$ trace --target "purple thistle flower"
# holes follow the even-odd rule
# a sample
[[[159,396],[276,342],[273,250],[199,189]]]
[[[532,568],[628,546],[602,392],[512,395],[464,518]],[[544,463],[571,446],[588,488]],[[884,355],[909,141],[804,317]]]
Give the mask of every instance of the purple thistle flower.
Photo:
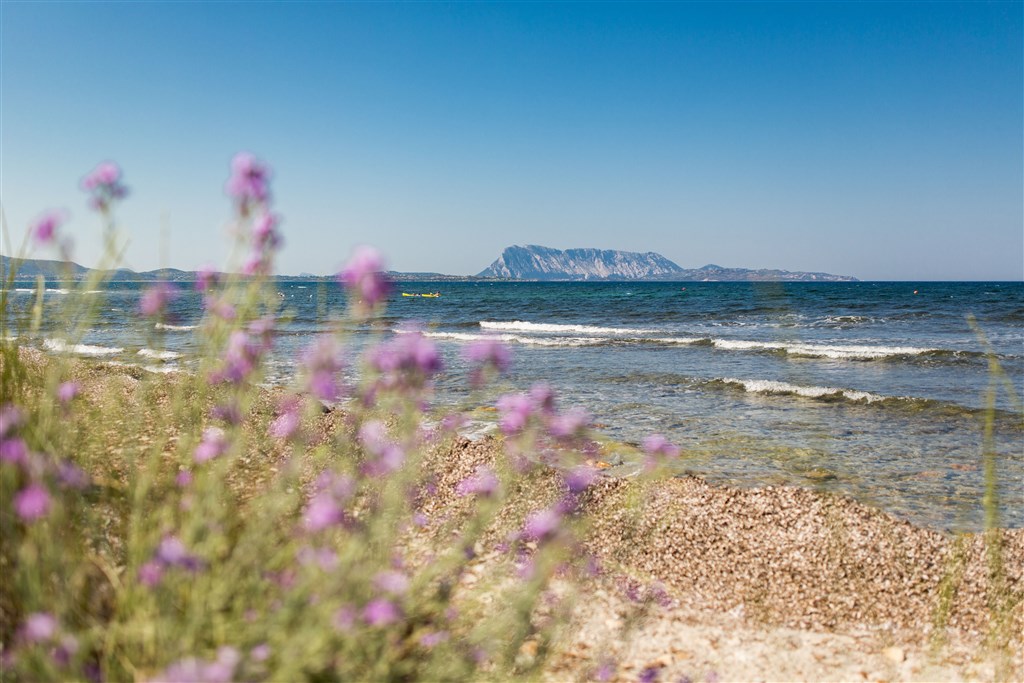
[[[531,388],[529,394],[531,400],[538,410],[542,413],[549,414],[554,411],[555,398],[555,394],[552,388],[548,385],[544,383],[536,383]]]
[[[660,675],[660,670],[656,667],[645,667],[640,673],[638,677],[638,683],[655,683]]]
[[[375,598],[364,607],[362,616],[365,622],[371,626],[386,626],[396,622],[402,618],[402,614],[400,608],[393,602],[384,598]]]
[[[433,648],[449,639],[449,633],[446,631],[435,631],[424,634],[419,638],[419,642],[422,647],[429,649]]]
[[[243,264],[241,271],[244,275],[251,276],[269,275],[270,271],[270,260],[261,252],[252,252]]]
[[[337,401],[341,395],[341,390],[337,376],[343,368],[341,349],[336,340],[331,337],[323,337],[304,352],[302,362],[307,375],[306,382],[306,387],[311,394],[320,400],[332,402]]]
[[[378,573],[374,578],[374,586],[380,590],[393,595],[402,595],[408,590],[409,584],[409,579],[404,573],[393,570],[388,570]]]
[[[204,306],[210,314],[223,320],[228,321],[234,320],[237,314],[234,306],[229,302],[217,297],[208,295],[204,297]]]
[[[91,194],[90,205],[101,212],[106,212],[115,200],[123,199],[129,191],[121,182],[121,170],[118,165],[112,162],[103,162],[97,166],[83,178],[80,184],[81,189]]]
[[[57,479],[65,487],[78,490],[83,490],[88,487],[91,481],[90,477],[85,471],[69,460],[64,460],[57,464]]]
[[[347,632],[351,630],[355,623],[357,614],[355,609],[350,606],[343,606],[336,611],[331,620],[332,626],[337,630],[343,632]]]
[[[493,470],[486,465],[482,465],[477,468],[475,474],[461,481],[456,487],[456,492],[463,496],[470,495],[479,495],[485,497],[489,497],[494,495],[498,489],[499,485],[499,481]]]
[[[156,561],[166,566],[177,566],[192,571],[198,570],[201,564],[200,559],[189,553],[180,539],[175,536],[165,536],[156,550],[155,557]]]
[[[391,289],[391,285],[383,272],[385,267],[383,258],[377,250],[368,246],[357,247],[348,263],[338,276],[339,282],[347,288],[357,311],[363,315],[370,311],[387,296]]]
[[[204,430],[202,439],[200,443],[196,448],[194,452],[194,458],[197,463],[203,463],[218,457],[227,451],[230,444],[224,431],[216,427],[210,427]]]
[[[513,435],[523,431],[533,411],[534,403],[526,394],[507,394],[500,397],[497,402],[497,407],[500,413],[499,425],[503,433],[507,435]]]
[[[656,457],[661,456],[672,458],[678,457],[679,453],[679,448],[672,444],[662,435],[658,434],[654,434],[643,439],[642,445],[643,449],[648,455]]]
[[[385,376],[385,384],[392,387],[400,387],[404,386],[415,387],[421,386],[426,379],[439,372],[443,366],[437,346],[418,331],[402,332],[387,343],[380,345],[371,352],[369,361],[372,367]]]
[[[464,357],[471,362],[479,365],[471,373],[471,383],[475,386],[481,386],[484,380],[486,368],[493,368],[499,375],[507,372],[511,364],[511,351],[497,338],[491,336],[471,343],[464,351]]]
[[[560,414],[552,416],[549,421],[548,428],[549,433],[554,437],[558,439],[570,439],[576,437],[581,436],[590,421],[590,415],[583,408],[572,408]]]
[[[237,403],[230,403],[215,406],[210,410],[211,417],[222,420],[228,424],[237,425],[242,422],[242,416],[241,411]]]
[[[65,668],[69,666],[73,656],[78,652],[79,646],[77,639],[73,636],[69,634],[62,637],[57,645],[52,652],[52,657],[55,664],[59,667]]]
[[[234,679],[235,671],[242,657],[234,647],[225,646],[218,650],[217,658],[211,662],[206,662],[193,657],[183,659],[173,664],[152,680],[162,683],[228,683]]]
[[[58,623],[56,618],[52,615],[48,613],[36,612],[28,615],[21,629],[21,634],[25,641],[31,643],[38,643],[52,640],[56,635],[58,628]]]
[[[266,345],[254,339],[244,331],[236,330],[231,333],[224,355],[222,367],[210,375],[210,381],[214,383],[226,383],[239,384],[245,381],[256,368]]]
[[[201,292],[207,292],[219,283],[221,277],[212,265],[204,265],[196,272],[195,289]]]
[[[553,536],[558,529],[562,521],[562,517],[556,509],[549,508],[534,513],[527,518],[523,533],[524,537],[531,540],[543,540]]]
[[[177,485],[182,488],[186,488],[191,484],[193,480],[193,476],[190,470],[181,470],[177,475],[175,481]]]
[[[333,495],[328,492],[321,492],[311,498],[303,514],[303,524],[306,530],[314,533],[342,522],[344,518],[344,512]]]
[[[252,233],[254,248],[258,250],[267,249],[276,249],[281,243],[281,237],[277,230],[280,220],[278,215],[272,213],[266,212],[257,217],[253,224]]]
[[[141,585],[148,587],[153,587],[159,584],[163,577],[164,569],[164,565],[157,561],[150,560],[142,565],[138,571],[138,580]]]
[[[61,404],[66,405],[70,403],[80,392],[80,385],[74,381],[69,381],[60,384],[57,390],[57,399]]]
[[[24,414],[22,410],[13,404],[8,403],[0,407],[0,437],[6,437],[8,433],[21,425],[24,421]]]
[[[176,288],[165,282],[160,282],[149,288],[145,291],[140,299],[139,310],[144,316],[151,317],[162,316],[167,306],[170,302],[177,294]]]
[[[240,152],[231,161],[231,174],[225,186],[225,192],[236,201],[243,213],[247,212],[251,204],[266,202],[269,198],[269,185],[270,169],[249,152]]]
[[[278,439],[286,440],[293,436],[297,431],[300,425],[300,419],[299,410],[296,404],[296,407],[287,409],[272,421],[268,430],[271,436]]]
[[[604,682],[611,680],[617,668],[614,662],[606,659],[600,664],[594,672],[593,677],[595,681]]]
[[[256,662],[264,662],[270,657],[271,649],[268,644],[262,643],[250,649],[250,659]]]
[[[30,484],[16,495],[13,502],[17,515],[27,522],[31,522],[46,516],[49,512],[51,505],[51,499],[48,491],[44,486],[37,484]]]
[[[17,438],[4,438],[0,440],[0,461],[10,463],[14,465],[24,465],[28,463],[29,450],[24,440]]]
[[[598,473],[597,469],[586,465],[580,465],[567,472],[563,473],[564,482],[571,493],[580,493],[591,485],[595,480]]]
[[[54,211],[49,211],[38,218],[35,222],[31,230],[32,236],[37,245],[46,245],[55,241],[57,232],[60,227],[66,220],[66,216],[62,212]]]

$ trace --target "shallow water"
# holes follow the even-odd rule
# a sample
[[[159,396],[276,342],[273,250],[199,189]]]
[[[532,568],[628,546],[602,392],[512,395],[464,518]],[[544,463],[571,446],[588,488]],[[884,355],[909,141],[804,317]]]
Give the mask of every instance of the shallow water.
[[[514,350],[515,364],[503,386],[522,390],[541,380],[553,384],[565,405],[583,405],[611,438],[633,442],[660,431],[685,449],[681,469],[739,485],[794,484],[847,494],[923,525],[939,529],[976,530],[982,526],[981,417],[990,375],[986,349],[967,321],[972,315],[1020,397],[1024,383],[1024,283],[441,283],[401,283],[405,292],[441,291],[435,300],[394,295],[383,318],[373,325],[346,325],[355,348],[415,322],[440,346],[447,368],[438,381],[437,402],[456,403],[467,399],[466,369],[460,354],[468,343],[485,335],[497,335]],[[140,284],[112,283],[102,297],[100,316],[77,346],[66,347],[55,321],[46,318],[39,337],[26,343],[160,369],[182,365],[198,347],[194,334],[202,314],[200,296],[184,292],[173,304],[174,319],[157,329],[143,326],[136,313]],[[344,312],[344,295],[334,283],[299,281],[278,284],[288,322],[280,327],[269,369],[270,382],[290,382],[298,354],[316,335],[327,333]],[[1003,391],[997,400],[997,457],[1004,526],[1024,527],[1024,431],[1019,410]],[[12,293],[13,311],[25,310],[33,297],[29,284]],[[53,287],[45,293],[48,307],[67,296],[67,287]]]

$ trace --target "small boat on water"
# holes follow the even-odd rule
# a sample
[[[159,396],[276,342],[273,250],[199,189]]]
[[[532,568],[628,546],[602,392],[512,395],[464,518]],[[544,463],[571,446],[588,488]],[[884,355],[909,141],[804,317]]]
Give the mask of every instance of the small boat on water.
[[[439,292],[427,293],[412,293],[402,292],[402,296],[405,297],[431,298],[438,298],[441,296]]]

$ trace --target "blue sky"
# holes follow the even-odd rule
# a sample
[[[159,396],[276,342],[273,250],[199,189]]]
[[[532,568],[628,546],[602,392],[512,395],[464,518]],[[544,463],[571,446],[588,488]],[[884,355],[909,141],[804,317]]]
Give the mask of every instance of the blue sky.
[[[53,206],[70,211],[78,261],[91,266],[98,256],[98,224],[76,186],[81,175],[106,158],[122,164],[132,193],[118,214],[130,241],[126,264],[137,269],[225,264],[230,206],[222,191],[232,154],[248,149],[270,163],[286,242],[278,272],[333,273],[359,243],[375,244],[398,270],[475,274],[511,243],[658,251],[686,268],[706,264],[825,271],[872,279],[1024,279],[1024,33],[1021,3],[627,3],[300,3],[12,2],[0,2],[0,200],[15,243],[36,214]]]

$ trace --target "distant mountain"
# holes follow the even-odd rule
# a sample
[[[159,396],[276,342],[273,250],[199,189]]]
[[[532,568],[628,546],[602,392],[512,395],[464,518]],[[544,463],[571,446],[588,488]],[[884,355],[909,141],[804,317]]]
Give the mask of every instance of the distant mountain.
[[[518,246],[507,247],[498,259],[480,273],[480,277],[539,280],[640,279],[661,279],[684,272],[677,264],[654,252],[641,253],[583,248],[564,251],[536,245]]]
[[[856,278],[825,273],[794,272],[772,269],[725,268],[712,264],[694,269],[684,269],[662,255],[652,252],[643,253],[582,248],[578,249],[560,250],[535,245],[517,246],[507,247],[498,259],[480,273],[478,277],[530,280],[648,280],[673,281],[856,281]]]
[[[0,255],[0,272],[5,281],[12,263],[17,263],[17,279],[22,280],[33,279],[40,275],[49,280],[61,280],[69,277],[73,280],[79,280],[88,276],[93,270],[73,262],[36,259],[16,259]],[[124,268],[104,272],[104,279],[112,281],[195,281],[196,273],[172,268],[165,268],[149,271],[139,272]]]

